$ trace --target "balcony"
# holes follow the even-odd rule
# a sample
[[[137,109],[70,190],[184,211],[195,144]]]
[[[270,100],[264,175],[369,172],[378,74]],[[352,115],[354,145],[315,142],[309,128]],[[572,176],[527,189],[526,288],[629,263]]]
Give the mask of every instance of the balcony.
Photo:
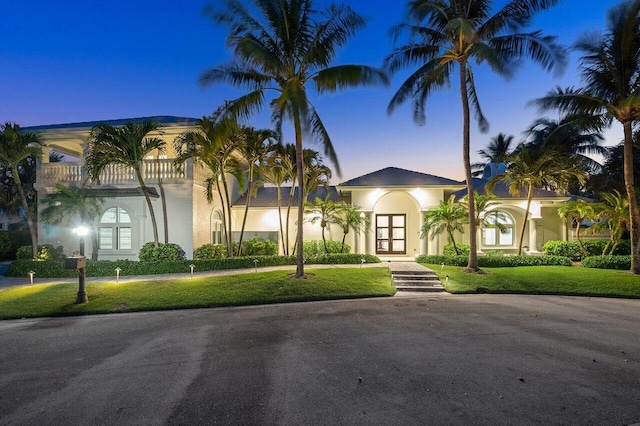
[[[168,184],[183,182],[188,179],[200,183],[212,174],[201,166],[194,166],[192,162],[188,161],[180,172],[174,168],[172,159],[150,159],[143,162],[142,175],[147,186],[157,183],[159,179]],[[67,185],[75,184],[80,185],[88,180],[87,171],[81,162],[60,162],[58,163],[43,163],[37,172],[37,186],[42,187],[52,186],[56,183]],[[127,186],[139,184],[133,169],[111,165],[106,167],[100,177],[100,184],[111,186]]]

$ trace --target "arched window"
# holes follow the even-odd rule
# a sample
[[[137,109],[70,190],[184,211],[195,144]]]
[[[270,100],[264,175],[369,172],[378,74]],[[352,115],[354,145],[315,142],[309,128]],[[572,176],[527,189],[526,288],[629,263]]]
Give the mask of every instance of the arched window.
[[[482,240],[483,246],[492,247],[508,247],[514,245],[514,229],[515,221],[511,215],[503,211],[493,211],[486,214],[483,224],[482,233]]]
[[[223,230],[222,221],[222,216],[220,210],[211,210],[210,217],[210,236],[212,244],[222,244],[222,234]]]
[[[132,246],[132,234],[131,219],[126,210],[120,207],[111,207],[105,211],[101,217],[99,227],[99,248],[102,250],[131,250]]]

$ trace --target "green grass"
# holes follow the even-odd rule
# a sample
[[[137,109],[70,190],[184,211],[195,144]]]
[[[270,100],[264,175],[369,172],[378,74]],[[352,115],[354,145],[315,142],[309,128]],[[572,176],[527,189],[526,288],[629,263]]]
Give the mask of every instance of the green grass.
[[[0,319],[142,311],[261,304],[285,302],[387,296],[396,293],[387,268],[310,269],[306,272],[312,276],[304,280],[288,278],[292,271],[276,271],[228,276],[186,279],[150,280],[125,283],[105,282],[86,283],[89,303],[79,305],[74,304],[78,284],[49,284],[10,288],[0,292]]]
[[[483,268],[484,274],[471,274],[462,272],[462,268],[455,266],[446,266],[441,271],[441,265],[427,265],[437,273],[449,293],[509,293],[542,294],[577,295],[619,297],[640,298],[640,277],[623,271],[560,266],[535,266],[492,268]],[[445,283],[445,275],[449,275],[449,283]]]

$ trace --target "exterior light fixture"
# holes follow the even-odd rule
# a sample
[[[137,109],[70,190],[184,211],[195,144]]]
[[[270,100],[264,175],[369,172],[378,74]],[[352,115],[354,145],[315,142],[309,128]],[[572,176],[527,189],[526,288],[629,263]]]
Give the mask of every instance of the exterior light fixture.
[[[116,276],[116,283],[119,283],[119,278],[121,270],[121,268],[117,267],[115,268]]]
[[[193,276],[195,265],[193,264],[191,264],[189,265],[190,269],[190,276],[192,280]]]
[[[34,282],[34,278],[35,272],[33,270],[30,270],[28,273],[30,279],[30,283],[32,286]]]

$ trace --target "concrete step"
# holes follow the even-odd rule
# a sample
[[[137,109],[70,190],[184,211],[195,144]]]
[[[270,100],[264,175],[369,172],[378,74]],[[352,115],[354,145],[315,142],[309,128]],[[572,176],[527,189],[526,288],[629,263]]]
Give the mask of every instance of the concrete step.
[[[441,286],[396,286],[397,291],[402,291],[423,292],[443,292],[444,288]]]
[[[407,275],[403,274],[397,275],[398,274],[394,274],[392,275],[395,280],[401,279],[414,280],[432,280],[439,281],[439,278],[435,275]]]
[[[436,276],[436,272],[429,270],[394,270],[393,272],[392,270],[392,275],[423,275]]]
[[[441,282],[438,280],[399,280],[395,279],[394,282],[396,286],[402,285],[419,286],[441,286]]]

